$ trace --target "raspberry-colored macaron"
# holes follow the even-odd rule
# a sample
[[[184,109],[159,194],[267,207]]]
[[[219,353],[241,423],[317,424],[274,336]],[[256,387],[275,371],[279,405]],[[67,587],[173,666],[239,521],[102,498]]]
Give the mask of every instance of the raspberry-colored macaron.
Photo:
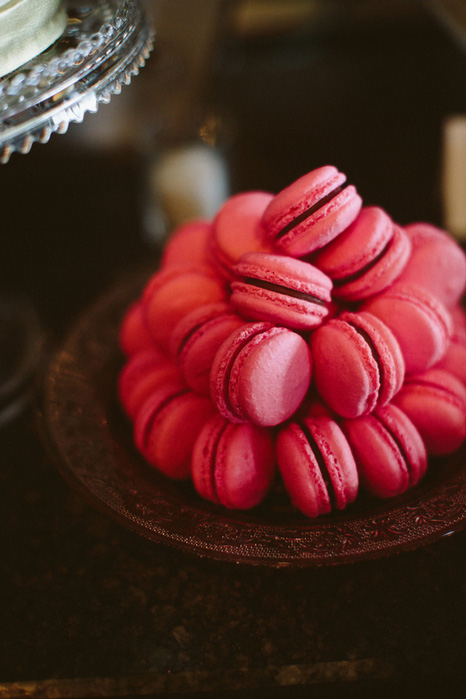
[[[401,494],[411,487],[417,484],[427,469],[427,458],[425,446],[419,432],[403,411],[391,404],[376,409],[371,415],[342,421],[342,428],[348,439],[357,465],[361,484],[370,493],[380,498],[390,498]]]
[[[408,260],[411,249],[410,239],[400,227],[395,225],[386,212],[377,207],[364,207],[354,222],[339,236],[313,258],[313,263],[333,280],[333,294],[335,298],[350,302],[358,301],[374,295],[384,290],[400,275]]]
[[[415,373],[423,371],[431,367],[442,358],[446,351],[452,332],[452,321],[451,316],[444,305],[432,294],[425,288],[415,285],[400,284],[396,283],[383,293],[371,298],[362,305],[362,309],[375,315],[383,321],[390,329],[398,341],[405,361],[406,373]]]
[[[158,350],[153,347],[131,355],[123,367],[118,378],[118,392],[121,404],[129,417],[134,418],[139,409],[150,394],[167,383],[171,383],[180,380],[180,388],[183,384],[180,369],[174,363]]]
[[[230,299],[233,306],[247,318],[273,322],[291,328],[304,330],[316,327],[328,316],[331,299],[332,282],[325,274],[309,263],[291,257],[257,252],[244,254],[234,268],[235,278],[231,284],[232,293]]]
[[[280,431],[277,440],[277,462],[287,491],[295,507],[308,516],[313,517],[327,513],[334,509],[341,510],[355,500],[358,490],[358,475],[356,465],[348,442],[341,429],[335,421],[328,417],[305,418],[300,424],[293,422]]]
[[[344,417],[353,418],[370,413],[378,405],[386,404],[400,390],[404,376],[404,362],[399,345],[387,326],[371,314],[362,312],[354,313],[345,312],[313,332],[310,342],[313,364],[314,382],[321,397],[335,413]]]
[[[401,283],[417,284],[426,288],[443,302],[448,308],[456,304],[464,293],[466,286],[466,256],[459,244],[445,231],[427,223],[414,223],[406,226],[405,230],[411,241],[412,249],[410,258],[399,279]]]
[[[212,233],[209,239],[209,243],[211,258],[221,275],[229,281],[233,276],[232,267],[244,253],[254,251],[270,251],[271,247],[269,242],[265,239],[262,224],[262,216],[265,209],[274,196],[270,193],[258,191],[248,191],[231,196],[222,206],[215,217],[212,224]]]
[[[270,430],[247,423],[235,425],[217,413],[206,422],[194,445],[191,464],[193,483],[198,493],[203,497],[231,509],[248,509],[254,507],[263,500],[270,488],[275,474],[275,455],[273,438]]]
[[[161,261],[161,268],[178,267],[191,267],[210,265],[210,257],[208,251],[208,240],[211,230],[211,223],[203,219],[197,219],[183,223],[174,230],[166,242]]]
[[[168,353],[171,335],[175,327],[182,318],[194,309],[204,304],[225,301],[227,297],[227,291],[224,282],[208,268],[181,269],[174,267],[159,271],[150,279],[143,293],[143,305],[147,326],[153,338],[160,348]]]
[[[277,425],[290,417],[300,405],[308,390],[311,377],[311,355],[306,342],[300,335],[288,329],[263,322],[246,324],[227,338],[218,351],[213,362],[210,379],[211,395],[220,413],[233,422],[245,422],[250,421],[261,426],[272,426]]]
[[[451,453],[461,445],[466,437],[466,388],[458,379],[446,371],[438,369],[431,369],[420,374],[409,376],[394,401],[411,420],[418,430],[425,443],[428,453],[438,455]]]
[[[194,309],[179,322],[173,332],[171,340],[171,353],[180,367],[187,384],[191,389],[202,395],[210,395],[210,372],[216,352],[229,335],[244,325],[245,320],[235,313],[228,303],[217,303],[215,304],[207,304]]]
[[[119,330],[119,345],[125,355],[130,356],[140,351],[154,347],[154,341],[147,326],[141,301],[138,299],[126,311],[121,322]]]
[[[263,222],[266,235],[280,252],[295,257],[303,257],[321,248],[339,235],[354,221],[360,210],[362,201],[354,186],[346,184],[346,176],[332,166],[325,166],[314,170],[301,177],[276,195],[264,211]]]
[[[152,393],[137,412],[134,423],[134,438],[136,446],[149,463],[168,477],[178,480],[188,478],[190,474],[190,465],[192,450],[196,439],[205,422],[214,414],[215,408],[210,400],[191,391],[177,381],[173,381]]]

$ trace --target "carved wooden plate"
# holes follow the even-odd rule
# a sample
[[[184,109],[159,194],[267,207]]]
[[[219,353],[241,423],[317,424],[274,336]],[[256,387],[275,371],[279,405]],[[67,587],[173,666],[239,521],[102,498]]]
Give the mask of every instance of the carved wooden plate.
[[[123,312],[138,295],[146,279],[139,276],[111,290],[82,315],[56,354],[46,372],[40,414],[46,438],[56,455],[58,467],[65,478],[95,504],[127,527],[155,542],[168,544],[201,556],[241,563],[280,567],[341,564],[416,548],[461,529],[466,525],[466,447],[450,457],[432,461],[422,483],[401,497],[385,502],[376,501],[362,494],[347,511],[312,520],[303,516],[292,508],[279,483],[263,504],[248,512],[230,511],[201,499],[190,484],[169,481],[146,464],[133,447],[130,426],[120,410],[116,396],[116,380],[123,361],[116,337]]]

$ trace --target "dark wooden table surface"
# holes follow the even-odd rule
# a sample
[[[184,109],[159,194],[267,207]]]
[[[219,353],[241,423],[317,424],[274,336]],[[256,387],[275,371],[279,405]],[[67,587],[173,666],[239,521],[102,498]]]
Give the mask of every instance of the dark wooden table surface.
[[[0,696],[108,697],[156,695],[290,697],[310,696],[331,697],[391,696],[395,688],[420,693],[439,683],[457,688],[464,683],[466,656],[466,533],[458,533],[416,551],[347,566],[301,570],[272,570],[203,560],[142,539],[95,510],[61,480],[41,441],[32,407],[0,431],[0,587]],[[234,136],[228,151],[234,189],[278,189],[313,167],[334,162],[356,183],[366,203],[382,205],[401,223],[422,219],[441,224],[440,171],[442,123],[450,113],[466,113],[466,57],[437,24],[428,20],[420,24],[378,26],[376,31],[254,43],[229,42],[219,57],[211,97],[235,118]],[[137,153],[119,149],[109,152],[91,151],[64,135],[13,160],[0,170],[1,231],[0,242],[0,292],[32,298],[47,334],[46,352],[51,352],[72,325],[77,315],[133,266],[158,255],[143,242],[140,202],[142,163]]]

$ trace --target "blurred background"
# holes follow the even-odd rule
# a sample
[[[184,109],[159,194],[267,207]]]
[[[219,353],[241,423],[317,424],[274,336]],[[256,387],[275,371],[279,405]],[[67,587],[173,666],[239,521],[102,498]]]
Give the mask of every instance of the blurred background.
[[[1,275],[0,289],[32,296],[48,326],[61,331],[79,310],[141,257],[155,260],[164,237],[178,220],[200,212],[210,216],[227,193],[248,189],[279,190],[307,171],[324,164],[335,164],[359,190],[366,204],[383,206],[399,224],[423,219],[444,226],[449,216],[458,237],[466,232],[464,208],[464,181],[455,176],[454,202],[445,207],[445,157],[449,153],[449,173],[464,170],[466,97],[466,12],[462,0],[420,1],[392,0],[198,0],[151,0],[147,6],[155,31],[155,50],[140,75],[109,104],[45,146],[36,145],[28,156],[15,154],[7,165],[0,168],[0,190],[2,197]]]

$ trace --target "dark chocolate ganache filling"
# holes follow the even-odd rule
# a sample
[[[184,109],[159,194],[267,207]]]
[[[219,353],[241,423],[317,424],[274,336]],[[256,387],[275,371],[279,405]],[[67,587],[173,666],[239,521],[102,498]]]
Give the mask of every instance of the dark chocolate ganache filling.
[[[251,277],[245,277],[241,279],[244,283],[285,295],[298,299],[320,305],[325,306],[326,301],[314,295],[299,291],[285,286],[272,283],[264,280]]]
[[[283,237],[295,227],[318,211],[320,209],[339,194],[349,184],[345,183],[345,184],[338,186],[311,207],[300,214],[289,223],[277,234],[276,238],[279,239]]]
[[[334,486],[329,472],[323,455],[318,445],[318,444],[307,425],[304,422],[299,424],[299,426],[304,434],[315,457],[321,473],[329,497],[331,508],[333,510],[336,506],[336,496]]]

